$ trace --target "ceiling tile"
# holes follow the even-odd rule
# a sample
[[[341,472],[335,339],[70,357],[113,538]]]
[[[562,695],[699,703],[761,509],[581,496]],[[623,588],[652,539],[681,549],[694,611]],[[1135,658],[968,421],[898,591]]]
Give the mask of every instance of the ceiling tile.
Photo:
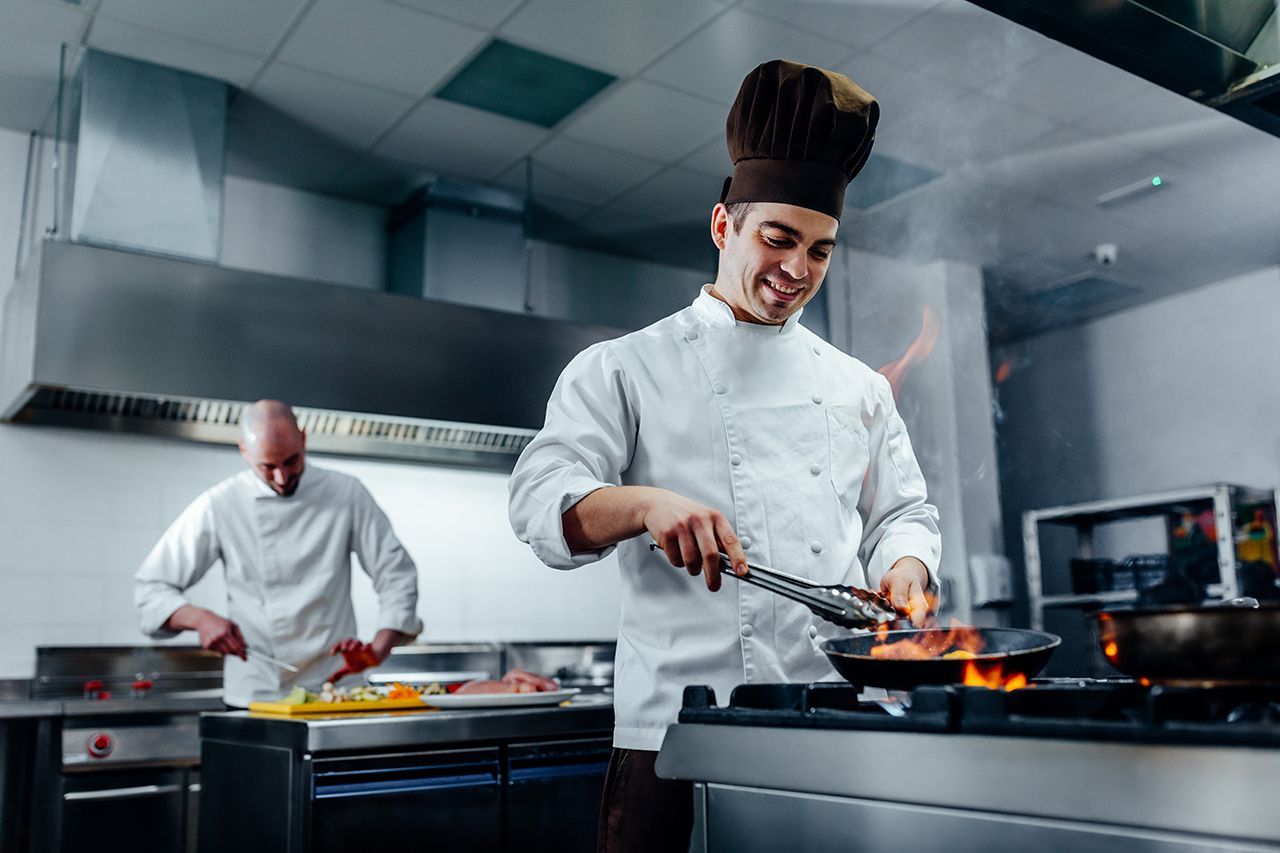
[[[834,67],[850,54],[850,49],[841,43],[800,31],[779,21],[734,8],[712,21],[643,73],[644,77],[728,106],[733,102],[745,76],[758,64],[783,57],[792,58],[824,67]]]
[[[253,94],[268,104],[358,149],[363,149],[374,143],[396,120],[407,112],[413,104],[412,98],[322,75],[277,62],[269,67],[253,88]]]
[[[829,38],[835,38],[856,49],[868,47],[929,9],[939,4],[941,0],[840,0],[745,0],[741,7],[776,19],[790,26]]]
[[[609,209],[637,214],[656,222],[705,222],[709,225],[711,209],[717,204],[723,181],[702,173],[680,168],[672,168],[644,182],[610,204]]]
[[[370,155],[360,159],[334,181],[341,193],[353,198],[365,199],[386,205],[395,205],[401,203],[413,192],[435,177],[435,173],[420,166]]]
[[[876,140],[896,157],[918,165],[945,171],[950,168],[995,160],[1019,150],[1022,146],[1054,129],[1055,125],[1050,121],[975,93],[967,93],[950,100],[943,100],[937,106],[913,111],[905,119],[881,121]]]
[[[225,81],[242,87],[250,81],[261,65],[260,58],[171,35],[163,34],[130,24],[98,17],[94,22],[87,41],[90,46],[108,52]]]
[[[904,64],[956,86],[976,88],[1048,51],[1055,44],[1045,37],[962,0],[946,0],[924,13],[873,46],[872,51],[885,58]]]
[[[434,88],[486,39],[483,31],[379,0],[319,0],[306,15],[282,48],[279,58],[291,64],[395,92],[420,96]]]
[[[680,166],[722,179],[729,176],[732,172],[733,166],[728,153],[726,141],[723,133],[718,133],[712,141],[699,148],[681,162]]]
[[[56,90],[56,83],[46,80],[0,74],[0,126],[26,132],[40,129]]]
[[[563,131],[567,136],[649,158],[668,162],[686,155],[718,132],[723,133],[726,110],[721,106],[635,78],[609,91]]]
[[[1117,136],[1130,133],[1138,133],[1196,121],[1205,117],[1219,115],[1215,110],[1173,92],[1152,84],[1144,91],[1122,102],[1081,118],[1077,123],[1091,132]]]
[[[61,43],[75,43],[84,18],[83,11],[62,3],[31,0],[4,0],[2,13],[3,23],[0,27],[0,74],[33,79],[57,80]]]
[[[507,17],[524,0],[468,0],[464,3],[457,0],[392,0],[395,4],[417,9],[467,24],[487,29],[492,29]]]
[[[662,168],[659,162],[561,136],[552,139],[534,152],[534,196],[538,197],[545,193],[597,205],[630,188]],[[523,191],[526,183],[524,164],[515,165],[498,180],[506,186]]]
[[[716,0],[647,0],[643,4],[631,0],[531,0],[501,28],[502,35],[536,48],[618,74],[634,74],[725,7]]]
[[[1068,123],[1126,101],[1157,87],[1153,84],[1114,66],[1067,46],[1056,45],[1050,50],[1033,61],[1006,72],[983,86],[983,94],[1015,104],[1035,114],[1061,122]]]
[[[302,0],[179,0],[102,0],[96,20],[105,17],[176,36],[242,53],[265,56],[283,32],[295,13],[303,4]]]
[[[495,178],[547,137],[548,132],[535,126],[436,99],[428,99],[408,116],[377,148],[378,154],[456,176],[486,180]]]
[[[836,69],[850,78],[876,98],[880,106],[882,125],[902,118],[914,111],[931,108],[959,97],[964,90],[925,76],[897,63],[864,51]]]

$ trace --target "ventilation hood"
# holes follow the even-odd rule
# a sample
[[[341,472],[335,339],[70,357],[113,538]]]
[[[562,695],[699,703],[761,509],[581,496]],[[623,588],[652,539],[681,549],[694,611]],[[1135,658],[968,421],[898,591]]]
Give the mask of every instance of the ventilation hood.
[[[217,263],[222,207],[227,87],[223,83],[90,50],[81,64],[62,129],[67,179],[55,197],[57,238],[37,244],[6,301],[0,350],[0,418],[16,422],[112,430],[234,444],[242,412],[250,402],[267,396],[293,404],[315,451],[508,469],[543,421],[545,403],[561,370],[583,347],[621,333],[616,329],[381,291],[373,291],[221,267]],[[518,266],[470,276],[468,284],[524,275]]]
[[[1280,137],[1280,17],[1274,0],[1033,0],[969,0],[971,2],[1171,90],[1217,109]]]
[[[614,329],[224,268],[214,265],[66,242],[45,241],[36,273],[16,283],[5,306],[0,416],[10,421],[114,430],[229,444],[236,442],[240,415],[249,402],[266,396],[292,403],[315,451],[507,469],[542,423],[546,401],[561,370],[581,348],[621,333]]]

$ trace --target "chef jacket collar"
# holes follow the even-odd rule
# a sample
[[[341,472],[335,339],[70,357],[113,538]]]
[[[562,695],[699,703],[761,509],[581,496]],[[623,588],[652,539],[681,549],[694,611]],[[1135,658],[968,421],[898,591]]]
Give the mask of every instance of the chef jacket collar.
[[[762,333],[787,334],[794,328],[803,312],[803,307],[793,314],[780,326],[742,322],[738,321],[729,305],[711,294],[712,284],[705,284],[692,304],[695,311],[712,326],[730,327]]]
[[[282,499],[255,471],[251,471],[254,487],[254,498],[273,498]],[[305,467],[302,476],[298,486],[294,493],[289,497],[297,497],[303,488],[307,480]]]

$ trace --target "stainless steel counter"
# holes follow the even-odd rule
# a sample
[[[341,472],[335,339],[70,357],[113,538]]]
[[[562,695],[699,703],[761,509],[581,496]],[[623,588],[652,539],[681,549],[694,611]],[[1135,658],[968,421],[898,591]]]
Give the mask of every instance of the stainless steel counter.
[[[345,713],[323,717],[287,717],[257,714],[246,711],[206,714],[201,717],[200,732],[203,739],[312,752],[383,749],[423,745],[550,737],[587,732],[607,732],[613,728],[612,697],[602,694],[585,694],[574,698],[567,706],[536,706],[507,708],[392,712],[368,714]]]
[[[45,700],[16,699],[14,700],[0,701],[0,720],[13,719],[24,719],[60,716],[63,710],[63,703],[55,701]]]
[[[844,849],[930,850],[939,838],[922,829],[965,818],[964,841],[953,849],[1016,849],[1017,832],[1043,833],[1046,821],[1076,828],[1073,843],[1101,844],[1101,835],[1147,838],[1148,846],[1127,849],[1160,849],[1149,838],[1177,835],[1180,850],[1280,849],[1280,824],[1275,815],[1275,791],[1280,788],[1280,749],[1131,743],[973,735],[680,724],[670,728],[656,765],[659,776],[706,782],[706,803],[751,800],[748,813],[783,820],[762,803],[798,802],[811,811],[848,804],[840,814]],[[856,813],[864,848],[849,847],[848,818]],[[999,845],[975,827],[999,824]],[[732,821],[744,827],[742,811],[732,811]],[[906,825],[922,827],[920,832],[903,833]],[[1039,849],[1070,849],[1039,842]],[[787,830],[786,822],[775,824],[775,831]]]

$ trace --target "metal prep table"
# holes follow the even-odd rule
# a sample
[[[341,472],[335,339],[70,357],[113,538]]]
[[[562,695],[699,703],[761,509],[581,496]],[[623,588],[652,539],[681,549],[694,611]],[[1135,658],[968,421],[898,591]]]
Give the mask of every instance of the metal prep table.
[[[200,720],[202,791],[199,850],[206,851],[297,853],[371,848],[371,838],[420,839],[429,850],[593,850],[600,794],[611,745],[612,699],[605,694],[582,694],[566,706],[334,715],[320,719],[279,717],[238,712],[205,715]]]

